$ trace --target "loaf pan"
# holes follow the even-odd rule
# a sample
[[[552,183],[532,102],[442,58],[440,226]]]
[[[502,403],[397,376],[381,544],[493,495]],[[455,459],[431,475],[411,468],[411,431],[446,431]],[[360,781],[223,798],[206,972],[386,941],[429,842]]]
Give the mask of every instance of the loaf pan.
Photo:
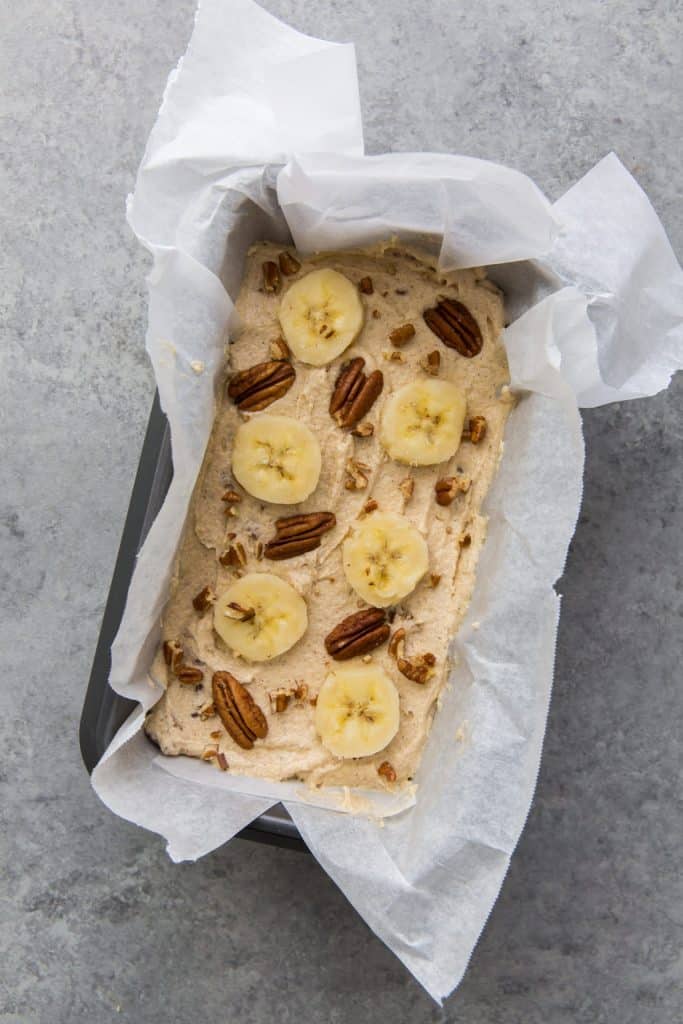
[[[135,707],[135,702],[116,694],[108,684],[111,662],[110,649],[121,622],[137,554],[164,500],[173,475],[169,426],[155,394],[98,640],[80,722],[80,748],[87,770],[91,772],[102,756],[118,729]],[[237,835],[242,838],[300,850],[306,848],[293,822],[282,805],[278,804],[256,819]]]

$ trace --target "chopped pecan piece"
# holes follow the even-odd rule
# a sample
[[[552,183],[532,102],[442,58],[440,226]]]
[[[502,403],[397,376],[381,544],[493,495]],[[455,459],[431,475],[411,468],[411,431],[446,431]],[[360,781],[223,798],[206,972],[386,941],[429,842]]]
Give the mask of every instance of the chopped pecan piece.
[[[381,317],[381,312],[377,309],[373,309],[372,314],[372,318],[375,319],[380,319]]]
[[[247,557],[245,549],[241,542],[236,542],[235,544],[231,544],[226,551],[222,553],[219,559],[220,564],[227,568],[233,568],[244,567],[247,562]]]
[[[245,622],[255,618],[255,609],[252,607],[243,607],[237,602],[229,602],[223,610],[223,614],[227,617],[240,622]]]
[[[287,708],[290,702],[291,694],[285,688],[269,694],[269,699],[271,704],[271,708],[274,713],[283,713]]]
[[[358,286],[361,293],[369,295],[374,293],[374,288],[372,280],[370,276],[364,276],[360,281]]]
[[[234,374],[230,379],[227,390],[229,396],[241,411],[256,412],[264,409],[286,394],[293,384],[296,376],[293,366],[285,360],[278,359],[260,363]]]
[[[373,498],[367,500],[362,509],[362,514],[369,514],[374,511],[379,507],[377,500]]]
[[[390,351],[383,351],[382,354],[384,359],[388,361],[398,362],[405,363],[406,359],[405,355],[400,351],[396,349]]]
[[[221,770],[224,771],[228,771],[229,765],[224,753],[219,750],[216,755],[216,759]]]
[[[384,761],[379,766],[377,770],[379,775],[385,778],[387,782],[394,783],[397,777],[394,768],[388,761]]]
[[[280,688],[268,694],[272,711],[275,713],[282,713],[289,705],[292,699],[298,701],[302,701],[306,700],[308,693],[308,686],[303,683],[298,683],[294,686],[289,688]]]
[[[396,328],[390,333],[389,338],[392,345],[396,347],[402,347],[415,336],[415,326],[411,323],[406,323]]]
[[[366,438],[371,437],[374,433],[374,426],[370,421],[365,421],[355,426],[351,431],[352,435],[361,438]]]
[[[432,352],[428,353],[425,359],[420,362],[420,366],[429,374],[433,376],[437,376],[439,372],[441,359],[440,354],[438,350],[433,350]]]
[[[240,503],[242,499],[241,495],[236,490],[230,489],[224,492],[221,497],[221,501],[223,502],[228,506]]]
[[[411,500],[414,490],[414,477],[409,476],[400,481],[398,486],[406,503]]]
[[[183,684],[190,685],[194,685],[202,681],[204,677],[204,673],[199,667],[184,665],[177,670],[177,679]]]
[[[168,640],[163,642],[163,654],[166,665],[170,667],[175,674],[183,663],[184,654],[182,646],[178,640]]]
[[[356,357],[342,364],[334,387],[329,406],[329,412],[334,417],[348,402],[352,401],[362,386],[365,361],[362,357]]]
[[[426,653],[414,656],[410,659],[404,658],[404,649],[406,632],[405,628],[399,627],[392,636],[389,645],[389,653],[395,660],[399,671],[408,679],[422,685],[427,683],[433,677],[436,658],[432,653]]]
[[[228,549],[221,554],[218,560],[224,568],[237,568],[244,567],[247,563],[247,555],[244,544],[239,541],[235,544],[231,544]]]
[[[436,336],[448,347],[455,349],[464,357],[471,358],[479,354],[483,346],[483,339],[479,325],[466,306],[453,298],[441,298],[436,307],[428,309],[423,312],[423,319]]]
[[[300,555],[313,550],[319,547],[323,534],[334,528],[336,524],[336,516],[330,512],[318,512],[320,513],[297,514],[279,519],[275,522],[276,536],[265,545],[263,553],[266,558],[272,560],[282,560]]]
[[[458,493],[466,493],[469,489],[471,482],[469,478],[457,476],[438,479],[435,486],[436,500],[437,504],[444,506],[450,505]]]
[[[468,428],[463,432],[462,439],[467,440],[476,445],[483,440],[486,434],[487,424],[485,417],[481,416],[475,416],[469,419]]]
[[[370,472],[370,467],[367,465],[354,459],[348,459],[346,463],[346,472],[347,476],[344,485],[347,490],[363,490],[368,484],[368,477],[366,474]]]
[[[291,276],[297,273],[301,268],[301,264],[292,254],[287,251],[282,251],[278,257],[279,270],[286,276]]]
[[[331,397],[329,409],[331,415],[343,429],[353,428],[368,412],[383,389],[383,374],[377,369],[367,376],[362,372],[366,361],[361,357],[356,357],[342,365]]]
[[[229,672],[221,671],[214,673],[212,681],[213,701],[217,712],[226,730],[237,744],[244,749],[252,749],[255,738],[264,738],[268,731],[267,721],[260,708],[243,685]]]
[[[470,533],[464,533],[459,539],[459,544],[461,548],[466,548],[470,546],[472,539]]]
[[[273,360],[278,361],[285,361],[290,359],[291,355],[289,347],[284,339],[280,336],[279,336],[270,342],[269,351]]]
[[[216,596],[212,588],[207,585],[194,597],[192,602],[193,606],[198,612],[202,613],[208,610],[215,602]]]
[[[325,637],[325,647],[329,655],[336,660],[346,660],[353,657],[367,654],[385,642],[389,638],[390,630],[384,609],[369,608],[349,615],[344,619]]]
[[[430,576],[430,586],[435,589],[439,584],[442,578],[441,574],[432,573]]]
[[[204,721],[216,715],[216,709],[213,701],[208,702],[200,708],[199,713],[200,720]]]
[[[279,292],[281,288],[281,278],[278,266],[274,261],[265,261],[262,266],[263,282],[264,292],[271,294],[275,294]]]

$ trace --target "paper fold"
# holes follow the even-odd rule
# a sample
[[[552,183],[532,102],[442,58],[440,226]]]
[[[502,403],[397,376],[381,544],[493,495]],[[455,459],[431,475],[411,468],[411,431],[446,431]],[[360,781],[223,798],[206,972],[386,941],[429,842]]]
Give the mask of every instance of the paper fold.
[[[578,406],[655,393],[681,363],[682,276],[653,209],[616,157],[610,155],[552,207],[531,180],[514,170],[471,158],[430,153],[364,157],[353,48],[301,36],[247,0],[203,0],[187,53],[170,78],[127,211],[132,228],[153,254],[147,346],[173,436],[174,481],[139,557],[121,627],[112,651],[112,686],[148,708],[159,696],[147,676],[178,539],[211,424],[214,390],[246,251],[256,239],[293,240],[304,250],[365,245],[393,236],[430,245],[444,268],[488,264],[506,292],[506,309],[514,319],[505,336],[512,378],[520,399],[509,420],[504,458],[487,503],[489,532],[468,617],[452,642],[456,663],[420,767],[416,805],[383,822],[296,802],[286,804],[306,843],[362,916],[438,1001],[458,983],[497,894],[532,800],[551,687],[559,602],[552,586],[562,571],[580,505],[583,449]],[[277,786],[237,792],[197,781],[204,765],[191,764],[192,779],[159,767],[158,753],[140,731],[142,712],[138,710],[121,730],[93,774],[94,788],[115,813],[165,836],[172,859],[195,859],[227,840],[284,794]]]

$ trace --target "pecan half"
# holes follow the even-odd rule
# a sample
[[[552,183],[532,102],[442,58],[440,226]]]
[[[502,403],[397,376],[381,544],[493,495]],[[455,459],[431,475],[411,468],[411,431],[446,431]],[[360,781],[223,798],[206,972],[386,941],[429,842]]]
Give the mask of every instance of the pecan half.
[[[193,606],[198,612],[202,613],[208,610],[215,602],[216,596],[211,587],[207,585],[194,597],[192,602]]]
[[[479,443],[485,438],[487,427],[487,422],[484,416],[475,416],[469,419],[468,428],[462,433],[462,440],[468,440],[475,445]]]
[[[261,411],[286,394],[294,382],[296,374],[292,365],[285,360],[279,359],[257,364],[232,376],[229,382],[227,391],[229,396],[241,411]]]
[[[363,380],[363,368],[366,361],[361,357],[357,357],[343,363],[339,372],[330,401],[329,408],[330,415],[335,416],[349,400],[351,402],[362,386]]]
[[[405,628],[399,627],[392,636],[389,645],[389,654],[395,659],[398,669],[404,676],[412,681],[422,685],[426,684],[433,676],[436,659],[432,653],[427,653],[416,655],[409,659],[404,657],[404,649],[406,632]]]
[[[263,553],[265,558],[272,560],[282,560],[306,553],[319,547],[323,534],[334,528],[336,524],[335,514],[328,512],[297,514],[279,519],[275,521],[276,536],[265,545]]]
[[[438,505],[445,506],[450,505],[458,493],[465,493],[470,489],[471,481],[468,477],[452,476],[437,480],[435,487],[436,501]]]
[[[220,671],[213,674],[212,682],[213,702],[216,710],[226,730],[238,745],[244,749],[252,749],[255,738],[264,738],[268,731],[267,721],[262,711],[242,684],[230,672]]]
[[[301,268],[301,264],[292,254],[287,251],[282,251],[278,257],[279,270],[286,276],[291,276],[297,273]]]
[[[415,336],[415,326],[411,323],[406,323],[396,328],[390,333],[389,338],[392,345],[396,347],[402,347]]]
[[[483,339],[479,325],[466,306],[452,298],[441,298],[436,307],[428,309],[423,312],[423,319],[436,336],[448,347],[456,350],[463,356],[469,358],[476,356],[481,352],[483,345]]]
[[[382,391],[384,380],[382,372],[376,369],[368,377],[362,372],[366,361],[361,357],[357,357],[343,364],[336,380],[329,407],[330,414],[343,429],[351,429],[364,418]]]
[[[281,288],[281,278],[278,266],[274,261],[265,261],[262,266],[263,282],[263,288],[266,293],[275,294],[279,292]]]
[[[327,636],[324,641],[327,652],[332,658],[339,661],[366,654],[386,642],[390,634],[390,630],[384,609],[368,608],[350,615],[343,619]]]
[[[370,276],[364,276],[360,281],[358,286],[361,293],[369,295],[374,293],[374,288],[372,280]]]

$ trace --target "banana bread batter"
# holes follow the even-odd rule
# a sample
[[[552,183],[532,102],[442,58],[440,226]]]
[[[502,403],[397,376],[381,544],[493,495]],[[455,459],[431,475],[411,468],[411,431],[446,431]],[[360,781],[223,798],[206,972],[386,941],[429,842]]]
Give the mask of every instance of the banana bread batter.
[[[192,500],[163,620],[163,642],[150,671],[166,692],[146,717],[146,732],[165,754],[202,757],[208,768],[277,780],[300,779],[312,784],[382,788],[400,786],[413,778],[449,668],[449,644],[468,607],[487,524],[480,510],[501,456],[505,421],[511,406],[506,358],[500,338],[503,322],[502,297],[480,269],[441,275],[428,261],[395,246],[304,257],[276,245],[262,242],[251,249],[237,308],[243,327],[227,348],[226,374],[207,451]]]

